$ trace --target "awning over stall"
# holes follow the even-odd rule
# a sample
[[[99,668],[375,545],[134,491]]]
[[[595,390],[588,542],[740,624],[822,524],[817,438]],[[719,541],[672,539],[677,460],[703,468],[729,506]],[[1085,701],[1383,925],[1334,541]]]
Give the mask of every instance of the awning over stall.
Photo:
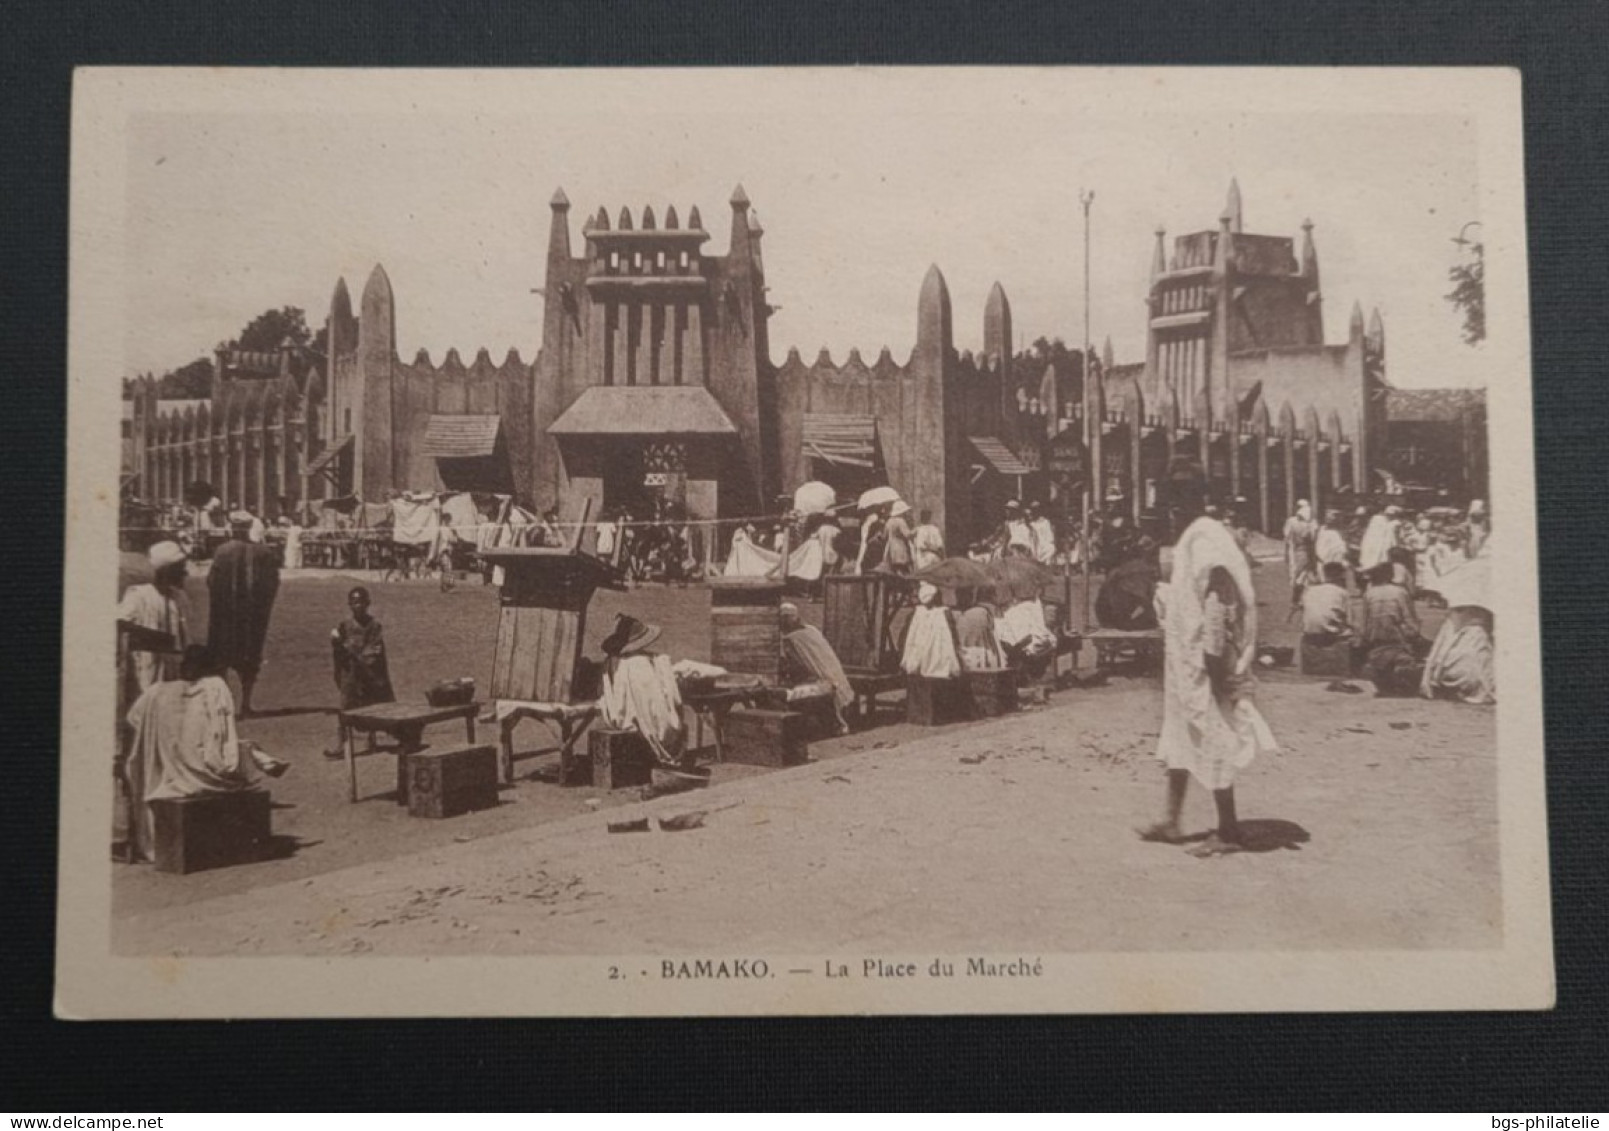
[[[969,437],[969,442],[990,468],[1002,475],[1013,476],[1021,476],[1031,474],[1032,470],[998,438],[987,436]]]
[[[482,458],[495,454],[500,427],[500,415],[431,414],[428,421],[424,441],[424,454],[430,458],[444,459]]]
[[[806,456],[835,464],[866,468],[875,468],[878,443],[876,417],[869,415],[805,413],[803,420],[802,446]]]

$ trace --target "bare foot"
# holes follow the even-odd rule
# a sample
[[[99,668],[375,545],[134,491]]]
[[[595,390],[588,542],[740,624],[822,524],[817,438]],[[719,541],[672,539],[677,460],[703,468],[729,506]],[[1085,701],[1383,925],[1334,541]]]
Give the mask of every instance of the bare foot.
[[[1162,821],[1147,827],[1135,829],[1136,833],[1142,841],[1175,845],[1184,843],[1185,839],[1176,822]]]
[[[1187,850],[1193,856],[1200,858],[1214,857],[1242,852],[1246,847],[1238,840],[1225,839],[1219,832],[1213,832],[1203,841]]]

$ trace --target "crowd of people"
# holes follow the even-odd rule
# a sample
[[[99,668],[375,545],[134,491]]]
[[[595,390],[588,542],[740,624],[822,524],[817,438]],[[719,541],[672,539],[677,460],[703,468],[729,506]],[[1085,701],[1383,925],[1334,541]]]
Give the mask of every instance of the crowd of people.
[[[1284,526],[1285,555],[1292,595],[1291,617],[1301,617],[1304,648],[1344,651],[1354,669],[1369,677],[1381,694],[1451,698],[1470,703],[1496,702],[1492,636],[1494,629],[1484,573],[1491,551],[1491,515],[1482,500],[1474,500],[1465,512],[1442,509],[1414,516],[1395,503],[1374,509],[1359,505],[1349,523],[1332,507],[1318,524],[1304,501]],[[1423,605],[1449,609],[1435,640],[1424,636],[1419,609]]]
[[[895,496],[863,508],[857,531],[846,530],[834,512],[791,513],[765,533],[748,523],[734,534],[782,553],[817,541],[826,573],[878,572],[911,580],[894,635],[902,672],[935,680],[1013,668],[1031,680],[1043,675],[1059,644],[1043,596],[1054,566],[1088,563],[1102,578],[1093,609],[1102,628],[1159,631],[1163,641],[1163,720],[1156,754],[1168,770],[1164,817],[1139,832],[1146,841],[1181,843],[1180,810],[1191,778],[1213,793],[1218,827],[1196,852],[1233,852],[1241,841],[1233,793],[1236,773],[1275,742],[1251,698],[1259,643],[1245,500],[1211,504],[1198,467],[1172,469],[1156,510],[1132,524],[1119,501],[1084,528],[1062,532],[1043,503],[1008,501],[996,529],[960,559],[947,556],[944,535],[930,514]],[[151,855],[150,801],[255,787],[288,766],[236,735],[235,720],[253,713],[253,697],[283,564],[293,561],[295,523],[268,525],[244,508],[225,511],[229,537],[210,554],[208,640],[193,640],[184,590],[194,540],[162,539],[148,548],[151,581],[130,586],[119,602],[120,781],[126,800],[122,838],[136,860]],[[1333,507],[1318,521],[1303,500],[1281,530],[1292,597],[1289,617],[1300,618],[1303,647],[1344,648],[1380,694],[1443,697],[1470,703],[1495,703],[1492,615],[1483,582],[1492,544],[1490,511],[1478,499],[1465,510],[1409,514],[1396,502],[1359,506],[1348,521]],[[682,680],[712,669],[687,660],[676,664],[655,649],[659,628],[621,613],[602,647],[597,701],[604,724],[640,733],[658,762],[681,773],[691,767],[682,714]],[[332,672],[342,711],[394,700],[384,635],[365,586],[348,591],[346,615],[331,631]],[[779,611],[782,691],[824,706],[838,732],[845,731],[856,692],[827,636],[786,602]],[[616,510],[595,523],[593,552],[632,575],[672,577],[693,564],[686,516],[668,511],[643,524]],[[571,544],[551,510],[530,525],[532,544]],[[1423,633],[1422,607],[1448,607],[1434,640]]]

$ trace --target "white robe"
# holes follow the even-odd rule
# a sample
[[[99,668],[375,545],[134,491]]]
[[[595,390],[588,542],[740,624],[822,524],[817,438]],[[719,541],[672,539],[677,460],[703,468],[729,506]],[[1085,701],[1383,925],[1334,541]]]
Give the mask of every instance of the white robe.
[[[134,812],[133,827],[129,829],[129,841],[136,859],[150,859],[155,839],[148,801],[190,797],[255,788],[261,780],[258,768],[248,750],[242,748],[236,731],[232,693],[220,677],[208,677],[193,682],[169,681],[153,685],[135,702],[126,719],[134,731],[133,747],[124,768]]]
[[[938,679],[955,678],[962,670],[947,612],[945,608],[922,605],[914,610],[907,632],[901,665],[905,673]]]
[[[670,658],[658,653],[640,653],[608,658],[602,681],[602,693],[599,704],[603,725],[612,729],[635,730],[645,738],[660,761],[677,763],[681,758],[685,735],[680,711],[682,702]]]
[[[1359,568],[1366,571],[1389,560],[1389,553],[1397,544],[1397,525],[1395,521],[1382,514],[1371,517],[1360,544],[1359,555]]]
[[[133,679],[131,691],[135,695],[160,681],[178,679],[180,654],[189,642],[187,631],[187,602],[182,594],[170,596],[160,591],[154,584],[132,585],[124,594],[119,604],[117,618],[149,629],[173,635],[177,652],[169,655],[134,650],[129,658]]]
[[[1035,559],[1043,565],[1053,565],[1056,550],[1056,543],[1054,530],[1050,521],[1045,518],[1040,518],[1030,523],[1030,530],[1034,540]]]
[[[918,571],[937,564],[943,559],[944,549],[943,536],[938,527],[930,522],[916,528],[912,538],[913,568]]]
[[[1163,721],[1156,755],[1171,770],[1187,770],[1207,789],[1218,790],[1232,787],[1236,771],[1250,764],[1257,754],[1275,749],[1274,737],[1251,699],[1253,664],[1257,643],[1256,598],[1247,559],[1231,533],[1217,519],[1199,518],[1183,533],[1173,550],[1170,578],[1158,586],[1157,598],[1164,635]],[[1238,621],[1230,634],[1236,650],[1229,658],[1233,687],[1230,697],[1220,700],[1214,693],[1205,663],[1207,586],[1215,568],[1226,570],[1236,590]]]

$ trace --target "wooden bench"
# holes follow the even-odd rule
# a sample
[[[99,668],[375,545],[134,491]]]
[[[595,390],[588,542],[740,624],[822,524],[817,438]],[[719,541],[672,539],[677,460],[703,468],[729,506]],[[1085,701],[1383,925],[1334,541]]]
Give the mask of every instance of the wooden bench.
[[[499,725],[499,761],[500,781],[512,784],[514,768],[513,734],[520,721],[532,719],[557,726],[560,733],[560,784],[567,780],[573,767],[576,744],[600,712],[596,702],[576,703],[548,703],[517,701],[502,701],[493,711]]]

